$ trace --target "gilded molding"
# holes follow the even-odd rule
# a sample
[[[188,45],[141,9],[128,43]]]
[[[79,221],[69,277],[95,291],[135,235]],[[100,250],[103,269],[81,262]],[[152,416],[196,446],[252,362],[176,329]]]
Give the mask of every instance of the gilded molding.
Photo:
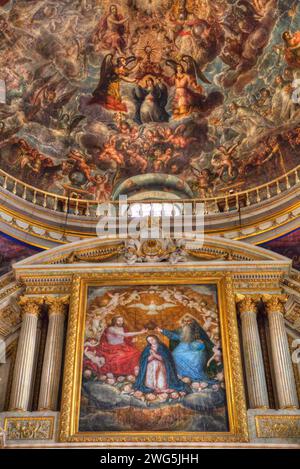
[[[49,316],[54,315],[65,315],[66,313],[67,308],[66,308],[69,303],[69,295],[67,295],[63,297],[54,297],[48,296],[44,298],[45,303],[48,308],[48,314]]]
[[[19,302],[18,302],[22,309],[22,314],[28,314],[37,316],[40,314],[41,310],[41,306],[42,306],[44,302],[44,298],[34,298],[26,296],[22,296],[19,298]]]
[[[6,433],[6,440],[44,440],[53,439],[54,417],[50,417],[9,417],[5,418],[4,429]]]
[[[9,284],[14,282],[14,277],[12,272],[9,272],[9,273],[0,277],[0,290],[4,288],[9,285]]]
[[[284,304],[285,304],[288,298],[288,296],[283,294],[279,295],[272,295],[266,294],[262,296],[262,299],[266,307],[267,313],[270,314],[275,313],[279,313],[284,314],[285,312]]]
[[[20,283],[13,283],[15,284],[11,284],[0,293],[0,301],[8,297],[13,294],[19,290],[21,290],[22,286],[21,287]]]
[[[26,289],[26,294],[35,295],[59,294],[64,294],[70,290],[71,288],[71,282],[64,285],[58,286],[60,285],[50,285],[46,287],[41,285],[39,286],[27,286]]]
[[[68,254],[61,255],[46,262],[46,264],[52,264],[50,265],[59,264],[71,264],[81,262],[88,262],[95,263],[101,262],[120,254],[124,248],[124,243],[119,241],[120,242],[110,245],[104,245],[96,248],[92,248],[81,250],[75,250]]]
[[[63,392],[60,421],[60,433],[59,440],[63,442],[98,442],[113,443],[117,446],[121,442],[146,442],[169,443],[176,442],[185,443],[206,441],[217,442],[229,442],[248,441],[247,415],[245,402],[240,353],[233,284],[231,276],[220,272],[207,273],[194,271],[165,271],[154,266],[152,272],[147,272],[136,269],[135,271],[88,273],[80,275],[74,275],[69,316],[68,335],[64,368]],[[80,367],[84,314],[85,292],[88,285],[144,285],[153,284],[179,284],[183,285],[212,283],[218,285],[222,336],[222,347],[224,356],[225,376],[230,431],[223,433],[211,432],[207,433],[183,432],[178,433],[156,432],[130,432],[84,433],[78,432],[78,418],[81,374]]]
[[[258,438],[300,438],[300,416],[292,415],[280,415],[276,416],[270,415],[256,415],[255,418],[256,433]]]
[[[235,260],[242,261],[249,261],[258,260],[258,257],[252,256],[253,257],[243,255],[238,251],[222,249],[218,249],[204,246],[204,247],[197,249],[186,249],[186,252],[192,256],[199,259],[203,261],[222,260],[231,261]]]
[[[10,304],[4,308],[0,310],[0,329],[2,328],[5,330],[10,330],[16,328],[21,322],[21,308],[19,308],[14,304]]]
[[[235,299],[238,306],[239,312],[240,314],[249,313],[257,313],[257,303],[260,301],[261,297],[260,295],[253,295],[251,296],[247,295],[237,294]]]

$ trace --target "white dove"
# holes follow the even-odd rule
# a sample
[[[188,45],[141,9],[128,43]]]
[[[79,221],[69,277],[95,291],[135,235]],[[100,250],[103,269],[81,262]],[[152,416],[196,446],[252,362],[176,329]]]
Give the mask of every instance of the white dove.
[[[147,311],[147,315],[155,315],[159,313],[161,311],[165,309],[167,309],[171,307],[175,307],[173,303],[165,303],[161,305],[158,305],[153,302],[152,302],[148,305],[146,305],[141,303],[131,304],[133,305],[128,305],[128,308],[136,307],[137,308]]]

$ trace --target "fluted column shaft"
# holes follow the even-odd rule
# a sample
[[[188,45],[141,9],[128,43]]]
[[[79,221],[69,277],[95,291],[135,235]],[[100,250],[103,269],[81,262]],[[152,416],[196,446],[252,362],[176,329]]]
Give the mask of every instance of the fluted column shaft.
[[[298,400],[295,382],[291,357],[285,325],[284,318],[284,307],[285,295],[265,295],[264,301],[268,315],[269,323],[272,358],[279,406],[281,409],[298,408]]]
[[[66,308],[68,301],[68,297],[58,298],[50,298],[45,299],[48,306],[49,322],[46,342],[43,365],[41,380],[38,410],[57,410],[58,398],[62,363],[62,359],[64,335],[64,324]]]
[[[241,317],[242,333],[242,337],[244,356],[246,376],[250,408],[268,408],[269,406],[268,394],[265,375],[262,351],[257,322],[257,308],[256,304],[258,299],[253,297],[240,295],[238,299],[239,312]]]
[[[21,297],[19,303],[23,311],[23,316],[14,370],[10,400],[10,410],[26,411],[29,410],[32,382],[32,375],[34,367],[34,363],[36,347],[38,319],[43,302],[42,298]]]

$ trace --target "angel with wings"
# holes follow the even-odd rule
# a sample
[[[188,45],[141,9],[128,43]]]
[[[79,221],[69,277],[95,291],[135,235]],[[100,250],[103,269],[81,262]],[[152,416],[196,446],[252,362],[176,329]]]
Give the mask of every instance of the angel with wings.
[[[135,56],[125,57],[124,56],[117,58],[114,63],[113,54],[107,54],[103,60],[101,66],[99,83],[93,93],[93,98],[91,99],[89,104],[98,104],[108,110],[119,112],[127,112],[127,106],[122,100],[120,85],[121,82],[134,83],[135,79],[128,76],[135,70],[138,65],[138,60]],[[130,64],[134,65],[129,66]]]
[[[229,148],[222,146],[218,148],[211,161],[211,163],[215,170],[215,172],[219,179],[224,180],[224,175],[226,172],[227,179],[232,180],[237,176],[237,172],[236,163],[233,157],[233,155],[240,143],[236,143]]]
[[[66,91],[67,82],[63,79],[58,81],[53,80],[37,89],[29,99],[28,108],[26,115],[27,121],[36,121],[41,122],[45,125],[50,125],[51,121],[60,118],[63,107],[67,105],[76,92],[76,88],[72,88],[70,91]]]
[[[174,73],[170,80],[170,84],[174,85],[175,89],[175,94],[173,100],[173,118],[182,118],[187,116],[197,109],[198,106],[204,98],[204,88],[198,83],[198,79],[202,80],[205,83],[210,84],[210,82],[201,71],[192,56],[184,55],[179,62],[169,59],[168,59],[165,64],[173,69]]]

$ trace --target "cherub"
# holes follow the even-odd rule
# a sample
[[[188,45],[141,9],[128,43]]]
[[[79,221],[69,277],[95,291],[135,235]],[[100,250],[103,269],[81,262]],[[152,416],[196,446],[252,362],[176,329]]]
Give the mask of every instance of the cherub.
[[[93,337],[97,336],[97,334],[103,330],[102,322],[104,317],[104,314],[100,311],[99,307],[98,309],[95,308],[89,312],[89,316],[88,329]]]
[[[234,178],[234,170],[236,166],[232,156],[239,144],[237,143],[227,149],[223,146],[220,146],[217,153],[213,157],[211,161],[212,166],[215,168],[218,178],[221,179],[226,169],[230,178]]]
[[[104,144],[103,149],[98,156],[98,161],[107,163],[111,161],[111,160],[118,164],[116,165],[124,166],[124,158],[121,152],[116,149],[116,136],[113,136]]]
[[[205,331],[207,331],[211,328],[212,324],[213,326],[217,326],[217,322],[213,321],[214,320],[210,317],[207,317],[205,320],[204,324],[202,326]]]
[[[300,68],[300,31],[298,31],[294,33],[288,32],[290,31],[285,31],[282,36],[283,42],[284,40],[285,52],[285,58],[288,64],[292,67]]]
[[[191,167],[192,172],[197,176],[197,187],[199,194],[200,198],[204,198],[212,192],[211,188],[210,187],[211,175],[209,170],[208,169],[204,169],[200,171],[197,169],[193,167]]]
[[[182,302],[184,300],[189,300],[189,297],[181,292],[180,290],[175,290],[174,293],[174,297],[177,301]]]
[[[165,302],[169,303],[173,303],[173,291],[168,289],[166,289],[159,292],[159,296],[164,299]],[[176,304],[175,302],[174,305]]]
[[[90,193],[91,191],[94,195],[94,199],[98,201],[108,200],[110,189],[108,182],[109,180],[109,176],[107,173],[103,175],[98,174],[91,180],[92,184],[90,188]]]
[[[136,147],[132,146],[133,147],[127,149],[127,153],[129,158],[129,163],[136,168],[141,172],[145,172],[148,166],[148,162],[147,159],[143,158]]]
[[[108,307],[113,309],[117,307],[117,306],[121,304],[122,298],[127,294],[123,293],[123,294],[117,292],[113,293],[110,293],[109,291],[108,295],[110,298],[110,300],[107,306]]]
[[[167,148],[165,152],[163,154],[160,149],[155,150],[154,155],[156,158],[156,159],[153,165],[154,171],[158,172],[162,170],[164,168],[166,168],[167,164],[168,164],[172,157],[173,152],[171,148]]]
[[[68,159],[74,161],[74,166],[78,171],[82,172],[88,181],[91,181],[92,177],[91,172],[91,166],[87,163],[85,155],[84,155],[78,151],[74,150],[73,150],[68,154]]]
[[[96,350],[91,351],[89,345],[94,346],[94,344],[90,344],[88,341],[85,345],[87,345],[88,346],[84,348],[84,354],[92,363],[97,365],[97,367],[101,368],[105,363],[105,358],[100,356],[97,356],[97,354]]]
[[[186,147],[192,143],[197,141],[197,137],[187,137],[183,135],[183,133],[186,129],[186,124],[182,124],[177,127],[173,133],[171,132],[167,138],[166,139],[166,140],[174,145],[174,147],[178,147],[182,149],[186,148]]]
[[[125,305],[129,304],[133,301],[141,300],[140,299],[140,295],[137,290],[133,290],[135,291],[131,292],[127,299],[126,298],[122,298],[120,301],[120,304],[125,306]]]
[[[209,367],[210,363],[213,361],[215,361],[217,363],[221,363],[222,361],[222,353],[219,347],[220,346],[215,345],[212,350],[213,351],[213,355],[211,357],[208,361],[207,363],[207,367]]]

